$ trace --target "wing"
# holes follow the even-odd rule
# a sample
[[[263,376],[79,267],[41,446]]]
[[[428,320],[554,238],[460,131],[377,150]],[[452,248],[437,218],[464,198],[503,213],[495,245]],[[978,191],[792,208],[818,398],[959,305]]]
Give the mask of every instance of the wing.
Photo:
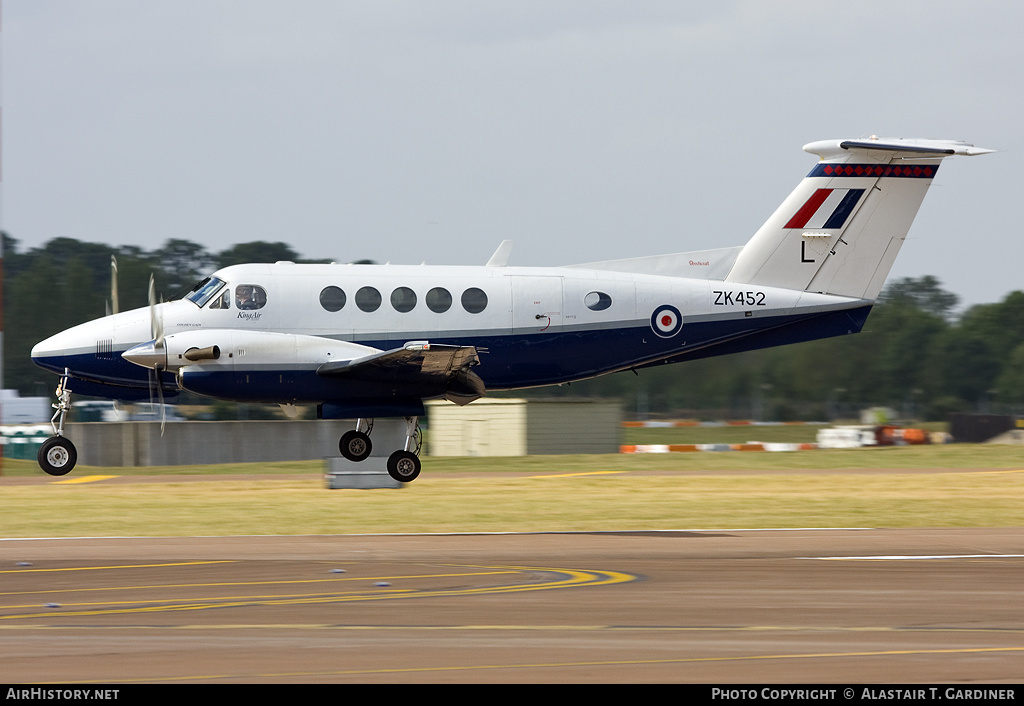
[[[325,363],[317,368],[317,374],[324,377],[336,377],[347,376],[356,379],[375,381],[386,381],[426,390],[438,390],[436,394],[460,405],[464,405],[485,395],[484,381],[471,369],[480,363],[476,347],[441,344],[432,344],[427,341],[408,342],[402,347],[347,360]]]

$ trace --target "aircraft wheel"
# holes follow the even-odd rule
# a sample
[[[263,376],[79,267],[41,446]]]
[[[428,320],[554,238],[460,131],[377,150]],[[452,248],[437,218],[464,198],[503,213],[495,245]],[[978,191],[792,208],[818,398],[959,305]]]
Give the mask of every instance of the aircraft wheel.
[[[41,446],[37,455],[38,462],[43,471],[50,475],[57,476],[65,475],[73,469],[77,461],[77,451],[74,445],[68,439],[58,436],[47,439]]]
[[[387,467],[390,476],[396,480],[407,484],[419,476],[421,465],[419,458],[414,454],[405,450],[400,450],[391,454],[388,459]]]
[[[341,438],[339,444],[340,451],[343,456],[351,461],[358,462],[362,461],[370,455],[372,448],[372,444],[369,437],[365,433],[352,430],[345,433]]]

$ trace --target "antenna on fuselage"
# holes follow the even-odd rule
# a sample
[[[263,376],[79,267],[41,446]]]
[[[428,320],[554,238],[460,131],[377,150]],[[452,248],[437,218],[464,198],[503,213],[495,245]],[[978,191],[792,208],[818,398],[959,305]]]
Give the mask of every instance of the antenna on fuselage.
[[[503,240],[486,264],[487,267],[506,267],[512,250],[513,241],[509,240]]]

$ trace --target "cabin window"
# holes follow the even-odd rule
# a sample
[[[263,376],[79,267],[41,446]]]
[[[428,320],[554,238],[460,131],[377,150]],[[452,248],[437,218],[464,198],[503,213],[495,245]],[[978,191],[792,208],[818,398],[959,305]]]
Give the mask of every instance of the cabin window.
[[[411,289],[407,287],[400,287],[393,290],[390,299],[393,308],[399,312],[405,313],[410,311],[415,307],[417,300],[415,292]]]
[[[612,300],[610,296],[603,292],[594,291],[587,294],[584,299],[584,303],[587,308],[596,311],[602,311],[607,309],[612,305]]]
[[[464,291],[461,298],[462,305],[467,312],[474,314],[482,312],[487,307],[487,295],[481,289],[473,287]]]
[[[436,313],[443,313],[449,310],[452,304],[452,297],[450,293],[447,289],[440,287],[436,287],[428,291],[426,297],[426,304],[429,309]]]
[[[382,299],[380,292],[376,289],[369,286],[359,288],[355,296],[355,301],[358,308],[365,312],[372,312],[377,310],[380,306]]]
[[[262,308],[266,303],[266,292],[261,286],[250,284],[239,284],[235,289],[235,304],[238,309],[247,310],[253,310]]]
[[[328,286],[321,291],[319,298],[321,306],[326,310],[332,312],[336,312],[340,310],[345,306],[346,300],[345,292],[341,288],[334,286]]]

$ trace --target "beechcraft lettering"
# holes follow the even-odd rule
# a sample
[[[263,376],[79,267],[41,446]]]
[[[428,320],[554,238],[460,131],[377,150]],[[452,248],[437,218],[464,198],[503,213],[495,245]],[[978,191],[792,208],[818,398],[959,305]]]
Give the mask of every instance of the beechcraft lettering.
[[[767,221],[742,246],[552,267],[509,267],[511,243],[505,240],[483,267],[309,264],[249,264],[226,267],[208,276],[179,299],[158,304],[151,285],[150,307],[106,316],[56,334],[33,347],[32,361],[60,376],[52,436],[40,447],[39,463],[46,472],[59,476],[73,469],[78,453],[63,432],[72,392],[121,400],[174,399],[181,390],[220,400],[315,406],[320,419],[353,419],[353,426],[339,439],[340,454],[354,462],[370,456],[373,418],[405,418],[405,443],[388,456],[388,473],[408,483],[420,473],[418,424],[426,400],[443,399],[463,406],[492,391],[568,383],[602,375],[860,331],[942,159],[991,152],[963,142],[938,140],[872,139],[814,142],[803,147],[820,160]]]

